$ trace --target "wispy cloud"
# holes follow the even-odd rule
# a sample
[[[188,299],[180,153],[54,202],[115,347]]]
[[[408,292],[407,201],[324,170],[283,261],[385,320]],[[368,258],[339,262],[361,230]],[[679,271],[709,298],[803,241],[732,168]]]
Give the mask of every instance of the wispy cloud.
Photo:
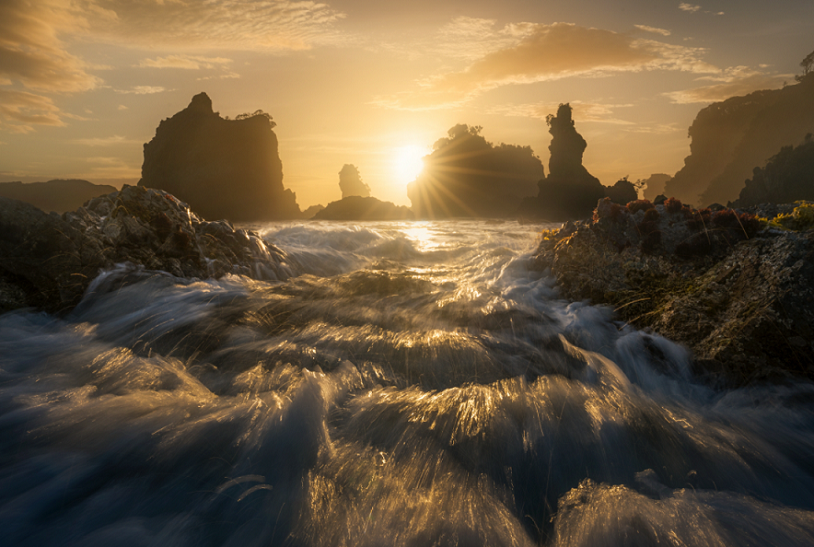
[[[15,133],[28,133],[34,131],[35,126],[66,126],[62,119],[65,115],[53,102],[50,98],[28,92],[9,90],[0,90],[0,127]]]
[[[87,22],[75,13],[70,2],[63,0],[43,0],[36,2],[20,0],[3,0],[0,4],[0,79],[9,82],[20,82],[24,87],[42,92],[77,92],[92,89],[100,84],[101,80],[87,71],[91,68],[84,62],[68,52],[59,35],[83,30]]]
[[[152,86],[142,85],[140,86],[135,86],[129,89],[116,89],[115,92],[123,94],[134,94],[138,95],[153,94],[168,91],[166,88],[159,86]]]
[[[700,5],[695,5],[687,3],[680,3],[678,7],[682,11],[694,13],[702,9]]]
[[[206,69],[210,69],[223,66],[232,63],[232,59],[217,57],[208,57],[184,55],[170,55],[166,57],[158,57],[154,59],[142,59],[136,67],[145,68],[164,68],[195,70]]]
[[[428,109],[460,105],[489,90],[506,85],[539,82],[577,76],[594,76],[622,72],[633,72],[647,70],[676,70],[703,73],[719,71],[701,59],[702,49],[672,45],[648,39],[635,39],[628,35],[601,29],[581,27],[573,24],[556,23],[551,25],[526,25],[512,45],[489,52],[469,64],[465,69],[437,75],[418,82],[419,89],[394,96],[377,98],[374,103],[384,107],[406,109]]]
[[[748,67],[740,66],[723,70],[719,73],[700,78],[697,80],[715,82],[710,85],[679,91],[664,93],[676,104],[707,103],[722,101],[735,96],[742,96],[758,90],[767,89],[776,89],[781,87],[788,81],[793,81],[793,75],[787,74],[768,74],[754,70]]]
[[[72,143],[92,147],[103,147],[114,146],[124,144],[137,144],[142,142],[117,135],[113,136],[104,138],[95,138],[73,139]]]
[[[570,102],[573,112],[573,118],[580,123],[589,122],[614,124],[619,125],[633,125],[633,122],[618,118],[615,113],[616,109],[633,107],[633,104],[615,104],[593,103],[578,101]],[[559,104],[551,102],[542,102],[538,103],[514,105],[505,105],[494,107],[487,112],[491,114],[502,114],[506,116],[528,117],[545,120],[548,115],[556,113]]]
[[[671,31],[665,29],[644,25],[633,25],[638,29],[650,33],[659,34],[665,36],[671,36]]]

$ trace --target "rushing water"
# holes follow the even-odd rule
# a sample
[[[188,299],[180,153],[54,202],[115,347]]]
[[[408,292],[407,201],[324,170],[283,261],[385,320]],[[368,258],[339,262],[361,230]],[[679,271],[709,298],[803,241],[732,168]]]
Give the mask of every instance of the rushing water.
[[[65,319],[28,311],[0,315],[0,542],[6,545],[171,546],[344,545],[783,546],[814,546],[814,386],[806,383],[715,392],[693,380],[686,351],[667,340],[616,322],[609,310],[560,300],[550,278],[526,268],[537,235],[534,228],[512,223],[442,222],[434,223],[316,223],[261,225],[265,237],[287,251],[300,275],[282,283],[264,283],[237,277],[200,281],[120,267],[101,276],[78,308]]]

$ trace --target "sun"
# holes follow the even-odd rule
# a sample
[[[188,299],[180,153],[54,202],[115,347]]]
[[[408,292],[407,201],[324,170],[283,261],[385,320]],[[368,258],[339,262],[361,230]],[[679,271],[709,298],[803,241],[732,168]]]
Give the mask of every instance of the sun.
[[[416,145],[407,145],[398,147],[393,150],[393,170],[396,180],[405,184],[413,181],[420,174],[424,167],[423,157],[429,153],[428,148]]]

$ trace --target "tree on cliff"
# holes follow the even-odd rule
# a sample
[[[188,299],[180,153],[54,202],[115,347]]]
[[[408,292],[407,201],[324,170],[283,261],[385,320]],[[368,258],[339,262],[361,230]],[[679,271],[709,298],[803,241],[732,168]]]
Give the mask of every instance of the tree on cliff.
[[[433,144],[433,152],[424,159],[425,168],[416,180],[408,184],[408,196],[411,201],[413,210],[418,218],[483,217],[504,217],[514,214],[524,197],[534,195],[536,182],[543,176],[543,165],[529,146],[518,146],[505,144],[493,145],[481,135],[482,127],[459,124],[449,129],[447,136],[439,139]]]
[[[800,82],[811,73],[814,66],[814,51],[813,51],[805,57],[800,63],[800,65],[803,69],[803,74],[795,77],[798,82]]]
[[[370,197],[370,189],[368,185],[362,181],[358,168],[352,164],[345,164],[339,173],[339,186],[342,193],[342,198],[353,196]]]
[[[163,189],[189,204],[193,211],[209,219],[225,218],[235,221],[251,221],[300,218],[301,214],[294,193],[283,187],[282,163],[279,157],[277,137],[272,130],[273,122],[267,113],[259,111],[236,120],[226,120],[213,110],[210,98],[203,92],[194,97],[187,108],[160,122],[154,138],[144,146],[141,186]]]

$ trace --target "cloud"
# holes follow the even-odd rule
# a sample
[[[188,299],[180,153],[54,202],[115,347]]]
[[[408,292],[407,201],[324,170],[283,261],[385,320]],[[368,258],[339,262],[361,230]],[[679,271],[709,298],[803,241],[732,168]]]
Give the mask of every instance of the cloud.
[[[753,70],[747,67],[740,66],[724,70],[717,74],[697,79],[700,81],[711,81],[717,83],[691,89],[665,93],[675,104],[709,103],[722,101],[735,96],[742,96],[758,90],[767,89],[776,89],[781,87],[788,81],[793,79],[793,75],[785,74],[767,74]]]
[[[700,5],[695,5],[687,3],[680,3],[678,7],[680,10],[692,13],[694,13],[702,9]]]
[[[377,99],[373,103],[384,107],[416,110],[448,107],[462,104],[487,91],[501,86],[555,80],[569,77],[606,75],[617,72],[632,72],[646,70],[676,70],[704,73],[717,72],[718,69],[701,60],[702,49],[671,45],[653,40],[635,39],[628,35],[600,29],[582,27],[566,23],[557,23],[549,25],[526,25],[513,45],[492,51],[471,62],[464,70],[446,73],[418,82],[420,90]]]
[[[129,89],[116,89],[115,92],[123,94],[134,94],[139,95],[160,93],[168,90],[166,88],[159,86],[149,86],[143,85],[141,86],[135,86]]]
[[[580,123],[591,122],[621,125],[633,125],[633,122],[628,121],[615,117],[615,110],[621,108],[628,108],[635,105],[629,104],[616,104],[588,103],[580,101],[570,101],[573,113],[573,118]],[[492,108],[487,113],[492,114],[502,114],[506,116],[529,117],[545,120],[548,115],[556,113],[559,104],[551,102],[543,102],[539,103],[515,105],[504,105]]]
[[[29,133],[34,131],[34,126],[38,125],[62,127],[66,125],[61,118],[65,115],[53,102],[50,98],[24,91],[0,90],[0,127],[15,133]]]
[[[100,79],[88,73],[89,66],[80,59],[67,51],[59,36],[68,32],[74,32],[85,27],[85,21],[73,12],[70,1],[64,0],[42,0],[34,3],[21,0],[3,0],[0,4],[0,77],[4,81],[16,81],[30,89],[48,92],[78,92],[92,89],[101,83]]]
[[[122,136],[114,135],[114,136],[103,138],[96,138],[74,139],[72,143],[92,147],[102,147],[113,146],[121,144],[139,144],[142,142],[137,140],[128,139]]]
[[[88,22],[88,36],[105,42],[121,44],[130,47],[174,47],[216,49],[283,51],[308,49],[320,45],[341,43],[347,38],[334,27],[345,15],[326,4],[307,0],[228,0],[213,2],[107,0],[86,0],[83,14]]]
[[[143,59],[137,66],[141,68],[169,68],[195,70],[206,69],[210,69],[232,63],[232,59],[217,57],[207,57],[183,55],[171,55],[166,57],[159,57],[155,59]]]
[[[671,32],[665,29],[643,25],[633,25],[638,29],[646,32],[658,34],[665,36],[670,36]]]
[[[120,104],[117,108],[119,111],[128,110],[129,108],[127,106],[123,105]]]

